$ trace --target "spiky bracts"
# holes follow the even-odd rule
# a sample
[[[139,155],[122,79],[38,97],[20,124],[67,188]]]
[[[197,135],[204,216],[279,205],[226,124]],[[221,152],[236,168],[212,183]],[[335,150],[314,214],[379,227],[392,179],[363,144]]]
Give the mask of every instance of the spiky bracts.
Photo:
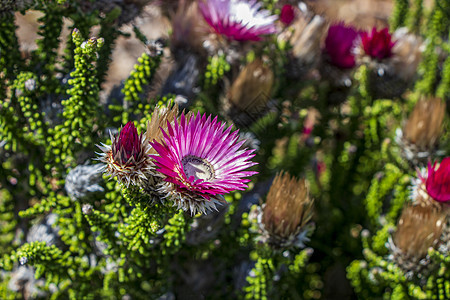
[[[268,110],[268,104],[271,99],[272,88],[274,81],[274,75],[272,70],[259,59],[257,59],[243,67],[236,79],[235,79],[227,93],[226,99],[223,99],[223,108],[227,116],[238,126],[246,127],[250,125],[264,115]]]
[[[408,278],[415,276],[419,278],[423,278],[436,267],[432,263],[427,251],[432,248],[447,256],[450,245],[450,228],[449,224],[450,206],[446,202],[450,201],[450,157],[443,159],[439,166],[436,161],[434,164],[428,163],[428,168],[420,171],[417,178],[413,180],[413,187],[411,197],[412,202],[405,206],[399,219],[397,224],[397,228],[387,246],[391,253],[390,257],[405,273]]]
[[[150,153],[151,147],[146,136],[142,134],[138,135],[137,130],[132,122],[128,122],[122,130],[115,136],[111,135],[112,144],[110,145],[102,144],[98,146],[102,151],[101,153],[96,153],[101,156],[97,159],[106,164],[105,171],[106,174],[112,177],[116,177],[118,181],[128,187],[130,184],[137,185],[144,182],[147,176],[151,171],[152,167],[151,159],[149,155]]]
[[[244,41],[256,41],[260,40],[262,35],[272,34],[276,32],[276,28],[274,23],[278,17],[270,14],[269,11],[261,9],[261,3],[256,0],[210,0],[198,2],[199,8],[205,20],[217,34],[222,35],[231,40]]]
[[[402,128],[397,129],[396,134],[396,141],[404,158],[416,165],[420,163],[426,163],[428,158],[441,153],[438,148],[444,122],[446,104],[442,99],[430,97],[432,98],[424,98],[418,101],[410,115]]]
[[[224,201],[222,195],[235,190],[244,190],[250,180],[242,178],[256,174],[256,172],[244,170],[254,165],[250,160],[254,155],[252,150],[239,150],[244,141],[238,142],[239,136],[237,131],[231,133],[231,127],[225,128],[226,124],[217,121],[217,117],[213,119],[209,116],[197,114],[188,120],[183,112],[179,122],[175,120],[174,125],[167,123],[167,132],[163,132],[164,140],[161,144],[156,141],[150,142],[158,154],[153,156],[157,170],[165,176],[165,183],[161,189],[178,207],[184,210],[190,210],[191,214],[213,209],[215,205]]]
[[[278,37],[278,41],[282,43],[289,43],[293,47],[288,53],[288,63],[286,64],[287,74],[290,78],[299,78],[307,74],[313,67],[317,67],[321,57],[321,44],[323,40],[323,37],[327,30],[327,23],[323,17],[307,12],[299,15]]]
[[[167,125],[172,123],[178,118],[179,110],[178,106],[175,104],[172,108],[160,107],[155,108],[152,115],[151,120],[147,124],[147,130],[145,134],[147,139],[150,143],[152,141],[161,142],[163,139],[163,131],[167,131]],[[152,147],[151,154],[155,154],[156,152]],[[192,114],[188,113],[187,118],[188,116],[188,120]]]
[[[293,246],[303,248],[306,241],[309,241],[308,237],[313,229],[313,225],[307,223],[312,219],[313,207],[313,201],[309,195],[309,190],[305,179],[297,179],[291,176],[287,173],[280,173],[275,178],[269,190],[265,204],[255,209],[252,214],[257,220],[259,233],[258,242],[267,243],[276,250],[289,248]]]
[[[397,228],[392,237],[387,245],[391,253],[389,257],[392,260],[404,271],[407,278],[411,278],[415,276],[422,278],[426,277],[435,267],[431,262],[428,252],[429,248],[433,248],[444,254],[447,254],[450,238],[450,229],[448,225],[448,214],[446,211],[437,209],[435,207],[418,205],[409,205],[404,208],[397,224]]]

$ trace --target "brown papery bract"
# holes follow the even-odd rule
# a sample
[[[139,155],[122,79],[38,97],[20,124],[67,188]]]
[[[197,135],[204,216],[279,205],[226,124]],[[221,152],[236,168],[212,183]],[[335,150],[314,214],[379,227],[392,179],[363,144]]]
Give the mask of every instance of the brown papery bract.
[[[403,131],[404,137],[411,143],[415,144],[419,149],[424,150],[432,148],[438,143],[442,130],[442,125],[445,115],[446,104],[439,98],[420,99],[404,126]]]
[[[281,237],[286,238],[291,235],[297,233],[312,217],[313,202],[309,196],[309,193],[305,178],[298,180],[287,173],[280,173],[275,178],[269,191],[263,213],[262,222],[269,233]]]
[[[172,51],[177,51],[177,48],[180,49],[192,51],[200,54],[204,54],[203,44],[207,38],[209,33],[209,28],[203,17],[199,12],[197,2],[192,2],[188,1],[188,2],[180,4],[176,13],[172,19],[172,26],[173,32],[171,36],[171,43]]]
[[[274,80],[274,76],[272,70],[259,59],[256,59],[243,68],[236,79],[233,83],[229,92],[228,97],[231,103],[242,111],[253,112],[258,112],[263,111],[267,103],[270,99],[272,87]]]
[[[167,122],[173,124],[174,120],[178,119],[179,111],[178,105],[175,105],[171,108],[166,108],[156,107],[152,114],[151,121],[147,122],[147,130],[145,134],[147,140],[151,142],[155,141],[161,143],[163,139],[163,135],[162,130],[167,131]],[[192,112],[188,112],[185,116],[188,122],[192,116]],[[149,154],[154,154],[157,152],[152,148]]]
[[[320,50],[321,42],[323,41],[325,32],[327,28],[327,24],[321,16],[317,15],[311,18],[304,16],[299,17],[292,25],[294,32],[290,40],[292,47],[292,53],[297,59],[301,59],[303,63],[308,64],[312,63],[320,57]]]
[[[429,248],[435,246],[443,231],[445,224],[447,215],[443,212],[435,209],[429,206],[411,205],[405,207],[403,210],[397,225],[397,229],[394,235],[394,243],[402,252],[404,254],[420,259],[426,256]]]

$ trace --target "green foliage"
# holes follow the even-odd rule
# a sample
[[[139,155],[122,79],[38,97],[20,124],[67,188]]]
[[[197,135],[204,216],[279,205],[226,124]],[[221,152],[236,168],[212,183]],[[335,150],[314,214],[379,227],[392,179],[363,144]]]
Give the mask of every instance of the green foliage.
[[[411,179],[417,173],[403,157],[395,139],[395,131],[402,123],[402,118],[420,96],[436,96],[449,100],[450,87],[449,0],[437,0],[430,12],[425,9],[423,0],[396,0],[390,30],[404,26],[425,37],[425,49],[414,90],[405,92],[399,99],[377,99],[372,90],[371,70],[366,64],[347,72],[353,82],[341,91],[312,72],[307,77],[294,80],[285,76],[291,47],[288,42],[269,38],[259,43],[239,44],[220,40],[221,51],[199,59],[201,83],[195,86],[200,90],[190,110],[212,113],[222,120],[228,117],[221,107],[242,63],[262,58],[273,69],[275,81],[264,111],[248,126],[238,129],[252,133],[259,148],[254,159],[259,174],[253,177],[248,189],[225,195],[226,204],[210,214],[193,216],[173,206],[170,199],[156,199],[141,188],[121,185],[113,178],[97,178],[104,191],[76,197],[68,192],[69,172],[95,158],[96,144],[110,142],[107,130],[114,131],[132,120],[142,134],[155,106],[172,107],[176,95],[149,99],[148,93],[154,89],[154,78],[163,58],[162,46],[148,39],[136,24],[132,24],[136,37],[147,47],[120,89],[108,95],[103,90],[118,37],[130,37],[121,31],[120,22],[130,6],[120,6],[118,1],[104,1],[106,8],[95,6],[98,1],[33,1],[33,9],[40,11],[37,48],[29,53],[20,50],[15,15],[9,12],[0,15],[0,258],[0,299],[19,299],[24,296],[11,290],[8,284],[21,264],[44,283],[40,287],[48,299],[160,299],[180,296],[189,291],[192,298],[295,299],[317,299],[328,296],[332,283],[328,275],[344,265],[355,294],[362,299],[450,299],[450,257],[430,248],[428,256],[436,268],[422,281],[407,275],[390,257],[389,244],[401,211],[411,194]],[[259,240],[260,221],[251,217],[250,207],[259,201],[261,206],[275,174],[281,171],[307,178],[315,205],[313,221],[317,228],[304,248],[273,249]],[[42,225],[55,236],[55,242],[43,241],[43,234],[31,237],[32,229]],[[261,6],[279,14],[278,1],[264,0]],[[64,48],[60,50],[65,28],[71,32]],[[307,124],[312,113],[318,112],[313,124]],[[331,103],[337,92],[343,103]],[[51,225],[43,223],[51,216],[56,219]],[[227,50],[242,57],[231,59]],[[450,144],[443,142],[442,149],[449,150]],[[441,140],[449,140],[446,131]]]
[[[122,117],[121,123],[124,124],[129,121],[130,113],[136,112],[136,113],[149,110],[142,110],[142,106],[145,105],[143,96],[148,91],[151,81],[155,74],[155,72],[161,61],[161,57],[162,53],[159,52],[152,56],[149,50],[148,52],[142,54],[138,59],[138,64],[135,65],[128,78],[124,83],[122,91],[124,95],[124,100],[121,117]]]
[[[412,3],[411,8],[408,12],[407,22],[408,24],[408,28],[410,28],[412,32],[418,33],[421,27],[421,24],[423,16],[424,5],[423,0],[414,0]]]
[[[404,25],[406,18],[409,6],[409,0],[396,0],[393,12],[391,19],[390,26],[394,30]]]
[[[450,46],[450,42],[448,41],[446,46],[443,50],[447,52],[447,57],[444,63],[443,62],[442,73],[442,78],[436,92],[436,96],[437,96],[444,99],[450,99]]]
[[[230,71],[230,65],[226,61],[225,57],[217,55],[208,58],[208,64],[205,71],[204,88],[206,91],[216,86],[223,77],[226,72]]]
[[[259,257],[255,264],[255,266],[252,270],[250,274],[247,278],[247,282],[250,284],[243,290],[246,292],[245,299],[253,299],[268,300],[268,291],[271,287],[274,268],[272,260],[269,258],[263,258]]]
[[[132,70],[129,77],[125,82],[124,87],[122,91],[125,96],[125,101],[136,102],[142,101],[141,95],[144,93],[145,86],[149,84],[153,76],[156,69],[160,62],[161,54],[159,54],[153,57],[147,53],[143,53],[141,57],[137,59],[139,64],[135,64],[133,72]]]
[[[435,9],[433,11],[426,29],[426,33],[428,40],[424,54],[424,58],[420,67],[423,73],[422,79],[416,83],[416,89],[424,94],[430,95],[434,95],[435,93],[438,82],[438,74],[437,70],[439,66],[440,54],[438,50],[442,43],[442,36],[448,36],[448,15],[448,4],[445,4],[445,1],[441,1],[437,0]]]
[[[2,54],[0,58],[0,67],[3,73],[1,77],[2,80],[14,78],[15,67],[15,63],[20,61],[20,53],[16,50],[19,49],[19,45],[17,37],[15,33],[16,27],[14,22],[14,18],[12,15],[8,15],[0,18],[0,46],[2,50]]]

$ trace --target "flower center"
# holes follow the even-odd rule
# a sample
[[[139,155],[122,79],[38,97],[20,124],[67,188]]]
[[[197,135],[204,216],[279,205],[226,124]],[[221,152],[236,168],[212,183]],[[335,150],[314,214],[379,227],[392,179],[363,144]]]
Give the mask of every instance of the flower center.
[[[196,180],[200,179],[206,181],[210,180],[214,178],[214,170],[211,164],[204,159],[191,155],[183,157],[182,161],[183,169],[188,179],[193,175]]]

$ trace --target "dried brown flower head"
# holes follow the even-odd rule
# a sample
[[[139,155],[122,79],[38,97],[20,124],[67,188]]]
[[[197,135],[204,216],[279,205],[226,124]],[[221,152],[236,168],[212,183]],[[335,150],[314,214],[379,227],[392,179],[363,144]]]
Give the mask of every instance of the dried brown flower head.
[[[256,59],[243,68],[231,87],[228,94],[228,98],[232,105],[243,111],[251,113],[263,111],[269,101],[274,80],[274,75],[271,69],[265,65],[260,59]]]
[[[392,65],[399,77],[405,81],[411,81],[415,76],[417,67],[420,62],[422,58],[423,46],[422,48],[423,42],[422,37],[409,33],[407,28],[402,27],[396,30],[393,34],[393,38],[396,42],[393,49]]]
[[[293,57],[297,62],[298,68],[309,68],[314,66],[320,60],[321,44],[328,24],[325,22],[324,18],[318,15],[311,17],[302,14],[291,26],[294,31],[289,40],[292,47],[292,53]]]
[[[394,245],[405,255],[419,259],[424,258],[427,254],[429,248],[436,246],[443,232],[446,221],[446,214],[440,211],[428,206],[411,205],[405,207],[403,210],[397,225],[397,229],[393,237]]]
[[[446,106],[445,102],[438,98],[419,99],[403,128],[403,136],[409,143],[413,144],[421,151],[427,151],[433,149],[438,142],[441,135],[443,122],[445,115]]]
[[[148,141],[155,141],[159,143],[163,140],[163,136],[162,132],[160,128],[162,128],[165,132],[167,129],[167,122],[171,123],[178,117],[179,113],[179,109],[177,105],[174,105],[172,108],[156,107],[153,112],[151,119],[147,124],[147,130],[145,134]],[[156,154],[156,151],[152,148],[150,154]]]
[[[194,51],[200,54],[204,54],[203,44],[207,38],[209,31],[208,26],[199,12],[198,6],[197,2],[189,2],[180,4],[175,15],[172,19],[172,24],[173,32],[171,36],[171,43],[172,51],[176,52],[179,49]]]
[[[307,184],[305,179],[298,180],[287,173],[280,173],[275,178],[269,191],[264,209],[263,208],[262,223],[270,235],[286,239],[293,235],[297,235],[302,228],[309,222],[312,216],[313,202],[309,195]]]

